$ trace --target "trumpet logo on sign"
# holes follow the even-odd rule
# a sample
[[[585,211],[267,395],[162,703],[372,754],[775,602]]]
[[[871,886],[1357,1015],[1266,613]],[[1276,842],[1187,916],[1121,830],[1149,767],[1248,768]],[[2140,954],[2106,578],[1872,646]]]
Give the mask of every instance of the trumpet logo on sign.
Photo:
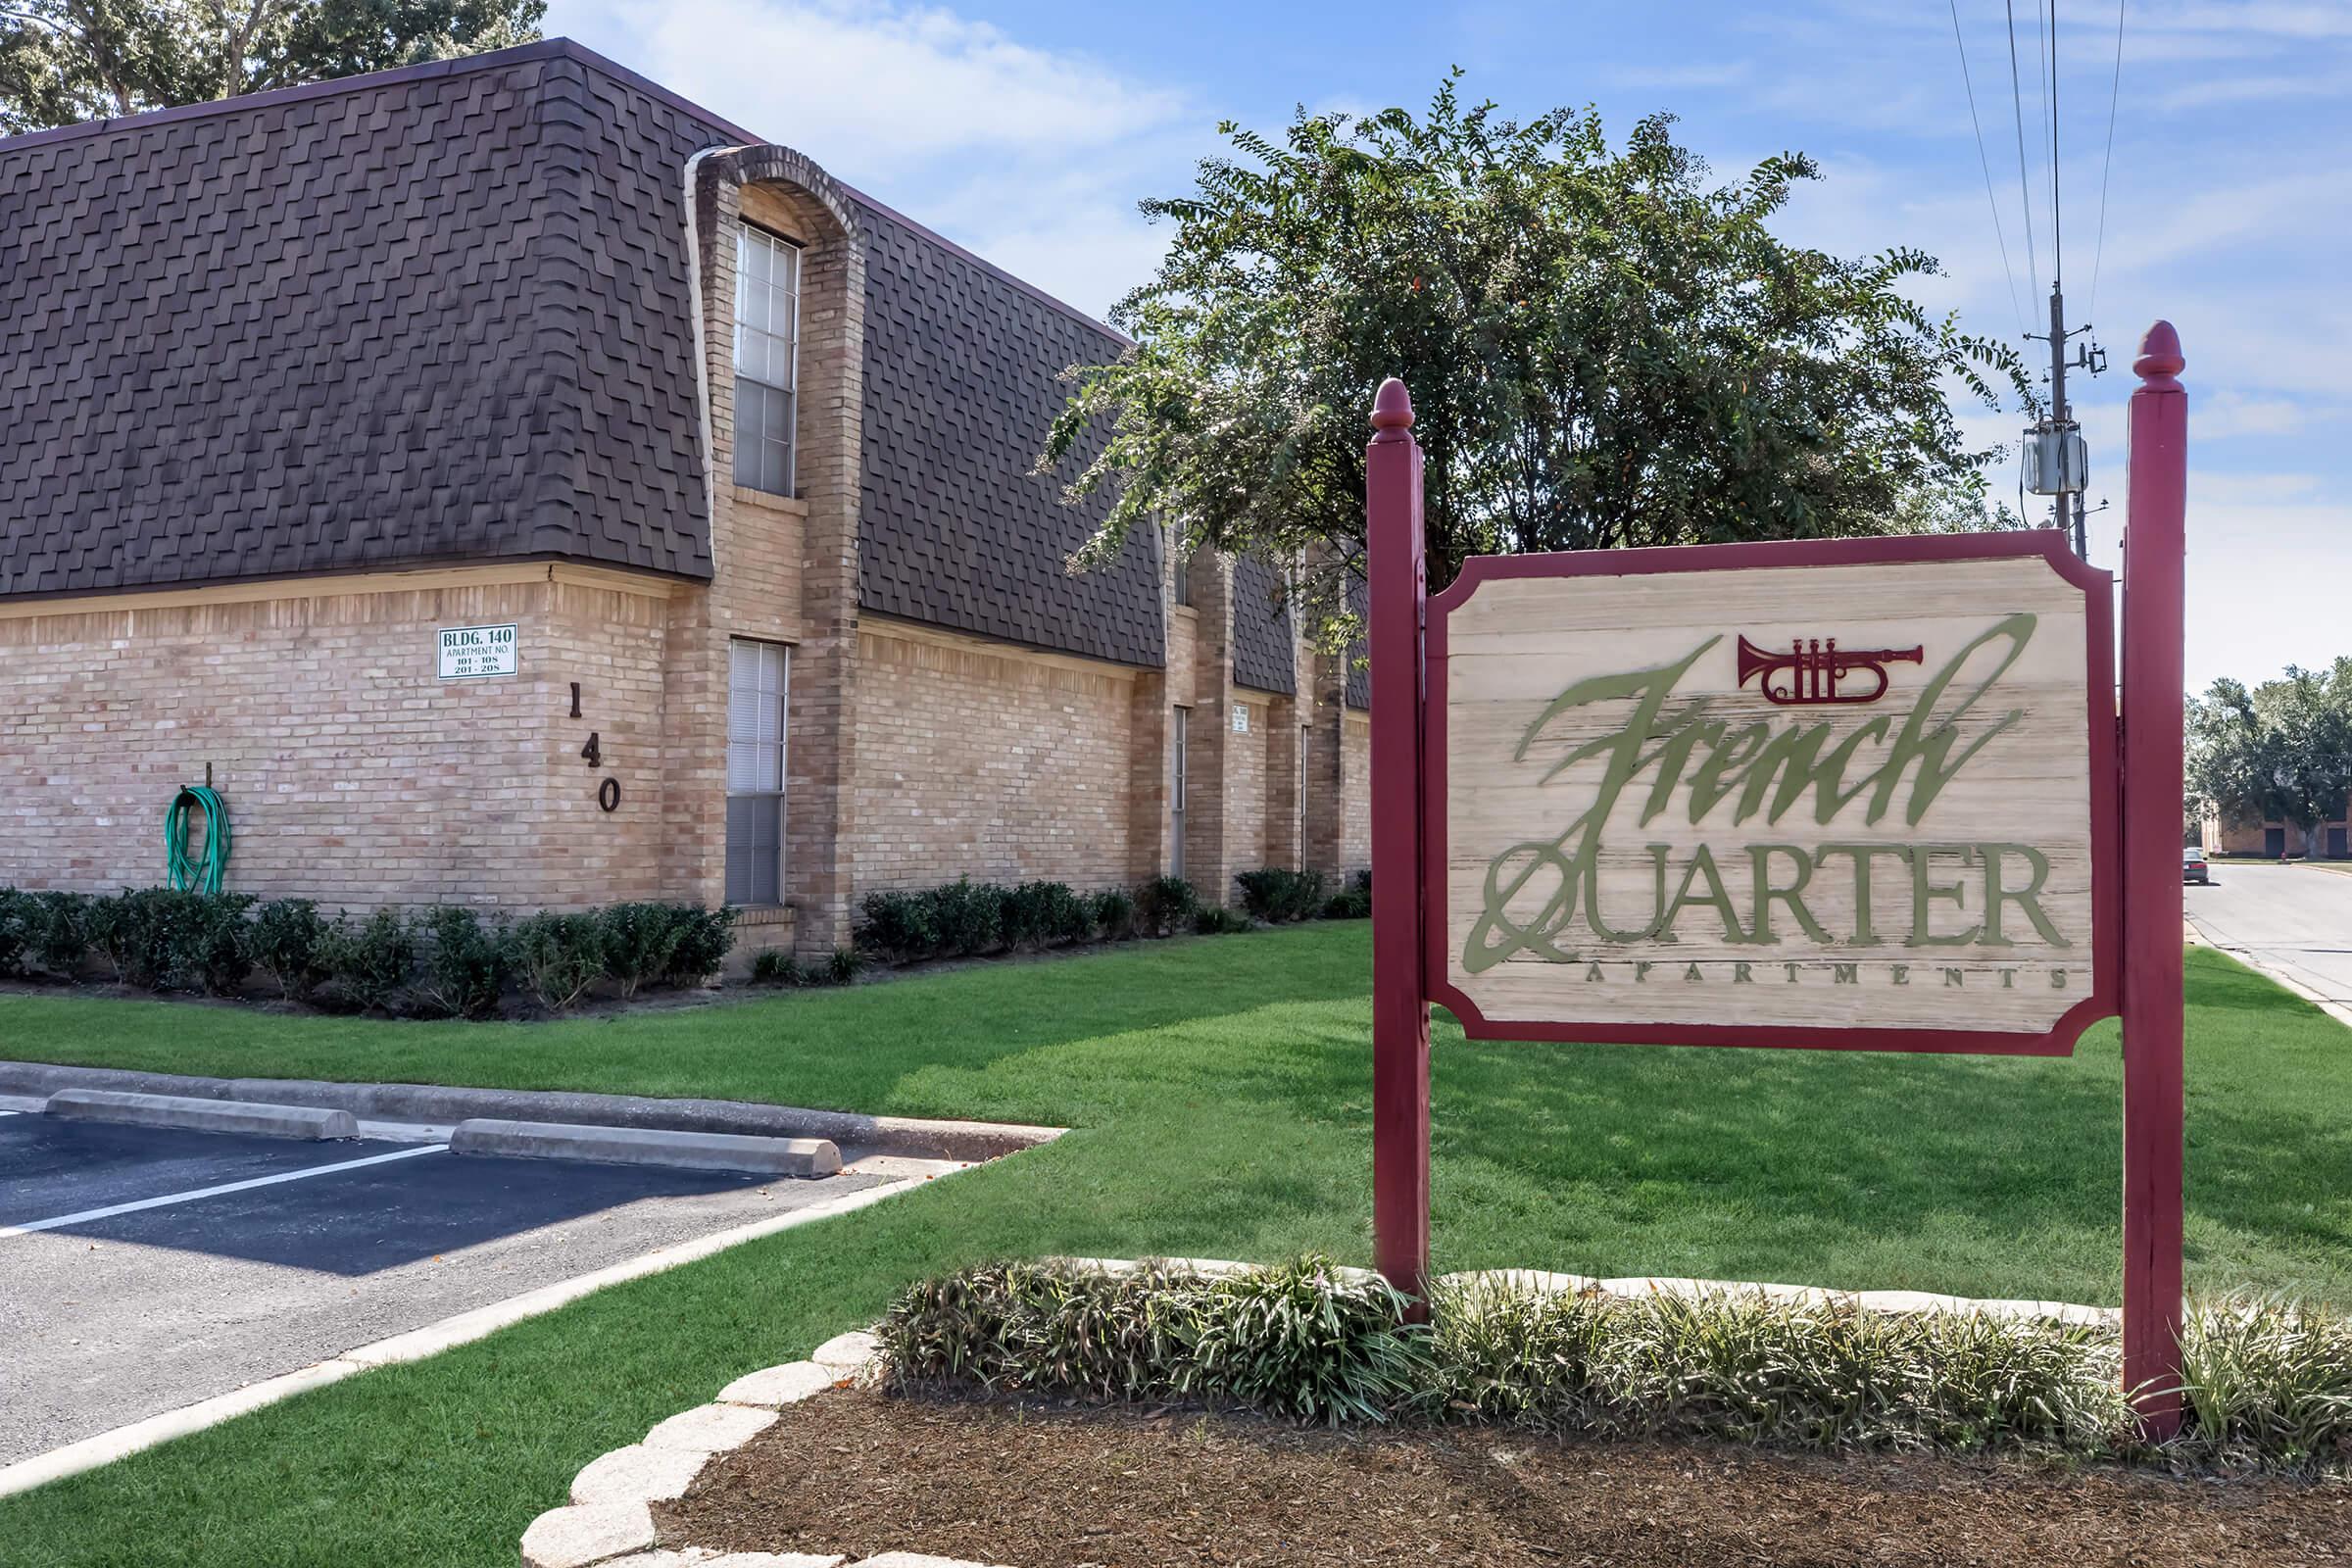
[[[1742,634],[1738,641],[1738,684],[1744,688],[1752,676],[1760,676],[1757,689],[1775,706],[1818,706],[1869,704],[1886,696],[1891,683],[1886,665],[1898,662],[1923,663],[1924,644],[1905,650],[1839,651],[1834,637],[1827,641],[1795,639],[1788,654],[1774,654],[1755,645]],[[1871,690],[1839,692],[1839,683],[1848,675],[1858,671],[1868,672],[1877,682]],[[1788,678],[1776,686],[1774,676],[1785,674]]]
[[[2041,850],[2019,842],[1909,844],[1877,835],[1797,844],[1763,835],[1719,858],[1711,845],[1642,844],[1646,898],[1605,907],[1599,866],[1612,828],[1670,838],[1677,816],[1694,828],[1728,805],[1730,826],[1765,830],[1787,819],[1918,827],[1950,782],[2026,716],[1985,699],[2035,636],[2036,614],[2009,613],[1953,652],[1925,682],[1907,712],[1884,711],[1861,721],[1759,717],[1747,699],[1716,691],[1677,697],[1677,687],[1724,638],[1718,633],[1667,664],[1579,678],[1559,691],[1522,731],[1512,760],[1542,770],[1543,786],[1574,780],[1580,810],[1553,836],[1510,845],[1486,864],[1481,907],[1467,932],[1461,966],[1475,975],[1509,960],[1577,963],[1592,950],[1692,938],[1743,947],[1773,947],[1789,931],[1820,945],[2069,949],[2040,902],[2051,865]],[[1740,637],[1736,687],[1742,694],[1753,676],[1765,703],[1780,709],[1866,704],[1887,696],[1889,664],[1926,662],[1926,648],[1838,651],[1833,639],[1772,655]],[[1929,881],[1929,856],[1960,859],[1982,890],[1970,903],[1978,923],[1963,932],[1934,929],[1930,904],[1958,898],[1958,886]],[[1909,866],[1910,908],[1872,905],[1873,862]],[[1840,897],[1805,897],[1819,879],[1837,879]],[[1876,688],[1839,689],[1853,675],[1869,675]],[[1573,730],[1574,742],[1549,742],[1556,729]],[[1592,734],[1601,714],[1623,719]]]

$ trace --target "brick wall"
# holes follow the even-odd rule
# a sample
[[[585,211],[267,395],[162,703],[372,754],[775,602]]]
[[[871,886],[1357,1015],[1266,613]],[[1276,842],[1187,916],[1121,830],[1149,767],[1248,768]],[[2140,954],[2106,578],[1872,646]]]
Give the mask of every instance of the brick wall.
[[[234,829],[229,886],[266,897],[308,896],[355,909],[450,902],[504,908],[564,907],[656,895],[664,598],[549,581],[544,565],[538,581],[150,604],[0,618],[0,643],[16,706],[0,757],[0,884],[100,891],[163,881],[162,813],[180,785],[202,782],[209,761]],[[436,679],[435,633],[441,626],[517,623],[517,676],[445,682]],[[595,793],[605,775],[622,780],[620,808],[603,813]],[[596,771],[576,755],[594,728],[608,763]],[[570,681],[582,683],[583,718],[569,719]]]
[[[1220,888],[1200,884],[1202,897],[1222,904],[1239,905],[1240,896],[1232,875],[1271,864],[1268,846],[1269,705],[1254,693],[1235,692],[1216,719],[1226,731],[1226,826],[1229,842],[1227,881]],[[1247,733],[1234,733],[1233,712],[1237,708],[1247,714]]]
[[[1338,815],[1339,870],[1346,875],[1371,864],[1370,767],[1370,722],[1368,713],[1348,709],[1341,721],[1340,769]]]
[[[746,912],[759,942],[781,946],[784,931],[804,953],[822,954],[849,941],[853,890],[844,844],[855,834],[857,571],[865,292],[863,245],[845,196],[820,170],[790,148],[760,145],[716,156],[701,166],[697,193],[712,470],[718,479],[712,524],[715,576],[699,622],[682,621],[671,633],[672,720],[667,738],[673,793],[671,843],[682,879],[707,903],[723,896],[723,744],[728,639],[753,636],[792,644],[788,727],[784,910]],[[795,497],[772,497],[733,486],[735,244],[746,218],[802,243]]]
[[[858,748],[854,786],[857,825],[846,837],[856,892],[931,886],[962,876],[1007,883],[1043,877],[1092,889],[1128,880],[1135,674],[1123,666],[1024,652],[971,637],[868,618],[858,641]]]

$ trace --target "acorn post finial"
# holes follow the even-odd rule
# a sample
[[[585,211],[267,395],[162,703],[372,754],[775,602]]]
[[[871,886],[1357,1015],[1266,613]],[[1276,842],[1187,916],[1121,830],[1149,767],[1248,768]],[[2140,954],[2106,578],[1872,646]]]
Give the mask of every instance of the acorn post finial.
[[[1406,387],[1400,379],[1392,376],[1384,380],[1377,391],[1371,416],[1371,422],[1378,434],[1373,438],[1378,441],[1405,440],[1415,418]]]
[[[2132,370],[2144,381],[2156,385],[2177,385],[2175,379],[2186,365],[2177,331],[2169,321],[2159,318],[2146,330]]]

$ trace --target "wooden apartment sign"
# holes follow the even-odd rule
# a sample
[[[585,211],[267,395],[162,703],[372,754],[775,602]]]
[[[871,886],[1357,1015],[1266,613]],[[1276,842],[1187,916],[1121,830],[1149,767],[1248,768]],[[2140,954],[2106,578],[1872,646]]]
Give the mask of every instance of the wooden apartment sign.
[[[2067,1055],[2091,1021],[2120,1015],[2123,1053],[2123,1376],[2153,1438],[2179,1430],[2184,1102],[2180,845],[2186,401],[2178,334],[2159,321],[2142,342],[2130,408],[2119,705],[2113,575],[2074,559],[2058,531],[1685,547],[1475,559],[1437,596],[1426,593],[1421,457],[1403,385],[1380,387],[1366,466],[1373,885],[1373,1209],[1376,1258],[1397,1288],[1419,1296],[1430,1278],[1430,1004],[1445,1005],[1473,1039]]]
[[[1479,1037],[2064,1054],[2090,1019],[2113,1013],[2114,770],[2109,575],[2077,562],[2054,532],[1477,559],[1426,610],[1425,869],[1428,994]]]

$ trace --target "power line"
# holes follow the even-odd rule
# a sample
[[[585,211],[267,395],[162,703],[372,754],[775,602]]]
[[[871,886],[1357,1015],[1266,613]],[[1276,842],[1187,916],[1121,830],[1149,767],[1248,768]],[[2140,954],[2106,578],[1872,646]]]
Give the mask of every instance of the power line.
[[[2053,251],[2054,288],[2063,293],[2063,250],[2060,190],[2060,147],[2059,80],[2056,0],[2047,0],[2048,18],[2045,69],[2045,108],[2052,210],[2051,224]]]
[[[2031,185],[2027,172],[2022,110],[2022,83],[2017,57],[2014,0],[2004,0],[2007,19],[2010,64],[2012,69],[2013,110],[2015,120],[2021,191],[2021,206],[2024,212],[2031,274],[2037,279],[2039,274],[2031,206]]]
[[[2103,237],[2117,109],[2120,96],[2120,71],[2123,45],[2126,0],[2118,0],[2118,20],[2110,110],[2101,177],[2096,239],[2087,314],[2089,319],[2095,323],[2097,289],[2103,253]]]
[[[1973,87],[1957,7],[1957,0],[1950,0],[1952,18],[1972,123],[1975,134],[2006,280],[2021,331],[2025,328],[2025,318],[2012,265],[2006,249],[2005,237],[1987,153],[1973,94]]]

